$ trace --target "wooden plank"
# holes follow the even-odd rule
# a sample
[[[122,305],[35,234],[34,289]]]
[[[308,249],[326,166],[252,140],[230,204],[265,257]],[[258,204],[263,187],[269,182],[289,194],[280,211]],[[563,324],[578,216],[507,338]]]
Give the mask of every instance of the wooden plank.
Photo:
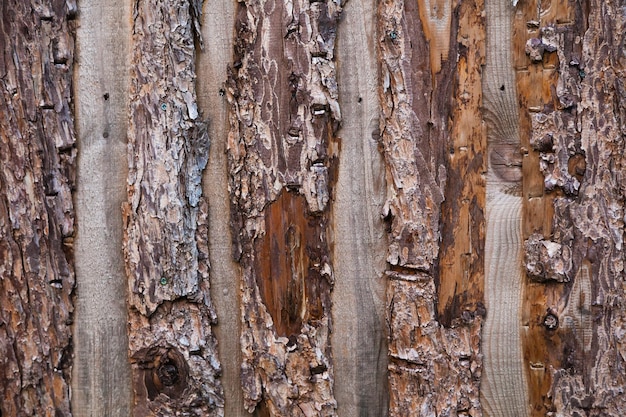
[[[134,4],[134,24],[133,28],[128,142],[129,146],[128,202],[124,207],[124,252],[129,292],[129,340],[134,396],[133,415],[170,415],[177,414],[223,416],[223,394],[218,378],[220,370],[215,339],[211,328],[215,315],[209,292],[207,202],[202,195],[201,176],[207,162],[209,146],[206,123],[198,113],[195,90],[195,44],[200,42],[198,29],[202,2],[139,0]]]
[[[388,289],[390,416],[413,415],[417,410],[424,415],[476,415],[480,414],[479,393],[479,375],[481,371],[480,335],[484,313],[483,292],[484,229],[486,145],[481,113],[481,68],[484,58],[483,2],[464,2],[455,6],[443,3],[397,1],[379,3],[378,31],[381,75],[380,85],[382,148],[385,156],[388,196],[384,213],[389,222]],[[447,14],[450,7],[450,24],[445,23]],[[446,57],[438,57],[448,47]],[[438,48],[434,56],[430,48]]]
[[[339,148],[336,133],[341,116],[338,104],[334,57],[335,40],[341,5],[335,2],[281,1],[260,2],[251,0],[238,3],[234,62],[226,91],[231,107],[229,142],[231,209],[235,256],[242,266],[242,380],[246,409],[259,415],[288,416],[335,415],[336,403],[333,392],[333,373],[329,334],[331,329],[330,294],[334,279],[329,226],[332,208],[331,202],[336,176],[336,159]]]
[[[74,46],[76,3],[71,1],[3,1],[0,5],[0,143],[0,285],[0,411],[2,416],[71,416],[69,383],[72,364],[71,330],[75,281],[73,261],[74,213],[73,200],[76,149],[72,103],[72,73],[74,65]]]
[[[214,327],[222,369],[221,380],[224,391],[224,412],[225,416],[242,417],[250,415],[244,409],[240,373],[241,360],[240,335],[241,324],[239,294],[239,268],[232,256],[232,240],[230,224],[228,180],[228,164],[226,150],[229,125],[228,118],[228,104],[224,89],[228,64],[232,62],[235,13],[235,2],[225,0],[219,1],[205,2],[201,28],[204,47],[196,52],[196,61],[198,105],[200,113],[208,120],[208,129],[211,145],[209,160],[202,179],[203,193],[209,202],[208,218],[209,230],[209,255],[211,266],[211,287],[212,297],[218,317],[217,326]]]
[[[339,134],[342,140],[332,221],[334,236],[333,252],[336,280],[332,295],[333,315],[333,331],[331,338],[333,349],[335,385],[335,395],[338,405],[337,414],[346,417],[381,417],[387,415],[387,357],[385,311],[385,293],[386,283],[383,275],[387,245],[383,219],[380,215],[384,203],[386,190],[382,157],[378,149],[379,137],[379,103],[375,87],[378,81],[377,70],[375,28],[376,1],[347,1],[339,26],[336,50],[340,105],[344,119]]]
[[[78,65],[75,74],[75,102],[79,155],[77,168],[76,219],[78,225],[75,242],[75,252],[77,295],[73,335],[75,363],[72,376],[72,412],[78,416],[99,416],[124,417],[130,414],[131,391],[127,328],[126,293],[127,286],[122,253],[122,228],[121,205],[126,198],[127,158],[126,134],[128,118],[127,114],[129,45],[127,40],[130,29],[131,3],[125,0],[118,0],[106,3],[82,3],[76,44]]]
[[[525,416],[529,414],[526,376],[524,371],[521,339],[522,327],[521,311],[523,280],[521,261],[523,242],[521,235],[521,203],[522,157],[519,130],[519,113],[513,65],[514,53],[511,47],[513,42],[514,7],[510,1],[489,0],[485,2],[487,35],[486,62],[483,73],[484,110],[486,122],[489,153],[489,167],[487,175],[487,208],[485,252],[485,300],[487,311],[483,332],[484,369],[481,382],[481,402],[485,415],[491,417]]]

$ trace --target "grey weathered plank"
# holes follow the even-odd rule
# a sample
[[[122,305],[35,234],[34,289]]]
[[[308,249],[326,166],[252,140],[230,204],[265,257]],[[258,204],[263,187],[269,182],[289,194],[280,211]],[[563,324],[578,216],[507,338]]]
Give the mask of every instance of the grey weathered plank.
[[[126,138],[127,132],[129,39],[131,10],[131,0],[116,0],[109,2],[82,2],[77,33],[77,66],[75,76],[75,106],[79,154],[77,172],[76,213],[78,224],[75,243],[77,293],[74,332],[73,338],[75,361],[72,378],[72,410],[76,416],[98,417],[103,416],[120,417],[129,416],[131,397],[127,328],[126,281],[122,251],[122,227],[121,206],[126,197],[127,157]]]
[[[248,416],[243,406],[243,395],[240,376],[241,359],[240,338],[241,317],[240,319],[239,268],[232,258],[232,239],[230,225],[230,211],[228,187],[228,166],[226,152],[226,147],[228,132],[228,104],[223,88],[226,80],[227,66],[232,62],[235,2],[227,0],[205,2],[202,23],[202,33],[204,48],[197,52],[197,89],[199,110],[208,121],[211,144],[208,164],[203,177],[203,192],[209,202],[209,256],[211,263],[211,287],[212,297],[218,317],[217,326],[214,327],[222,366],[221,382],[224,390],[225,416],[239,417]]]
[[[334,353],[335,373],[335,393],[338,405],[337,413],[342,416],[379,417],[387,415],[387,357],[385,311],[385,280],[384,275],[387,240],[381,213],[385,197],[384,165],[378,148],[379,130],[379,103],[375,87],[378,81],[377,73],[375,27],[376,2],[372,0],[357,0],[346,3],[338,31],[337,48],[339,101],[343,114],[343,125],[338,133],[342,143],[340,155],[333,215],[335,274],[336,280],[333,292],[333,331],[331,339]]]
[[[483,333],[484,368],[481,385],[481,400],[485,415],[490,417],[527,416],[529,412],[528,388],[523,363],[521,333],[523,329],[521,311],[524,279],[521,262],[523,242],[521,235],[521,156],[519,134],[519,109],[517,99],[514,68],[512,64],[513,6],[509,1],[487,0],[485,4],[486,18],[486,58],[483,73],[484,112],[487,130],[489,166],[487,176],[487,211],[485,251],[485,300],[487,311]]]

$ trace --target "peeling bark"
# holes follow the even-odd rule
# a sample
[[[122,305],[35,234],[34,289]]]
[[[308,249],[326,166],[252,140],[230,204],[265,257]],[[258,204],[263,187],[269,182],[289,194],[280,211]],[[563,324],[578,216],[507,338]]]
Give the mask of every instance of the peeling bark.
[[[342,4],[333,2],[254,0],[238,3],[234,64],[229,73],[227,93],[231,106],[229,144],[231,209],[235,257],[243,268],[242,291],[242,381],[246,410],[262,415],[285,416],[335,415],[336,402],[333,393],[333,374],[330,343],[330,293],[333,283],[329,222],[338,148],[336,133],[341,116],[337,99],[334,59],[335,37]]]
[[[206,126],[197,109],[195,89],[195,42],[199,43],[198,20],[202,2],[179,0],[165,1],[139,0],[135,3],[132,51],[132,71],[130,93],[128,202],[123,209],[125,227],[124,250],[129,289],[129,340],[134,396],[133,415],[223,415],[223,395],[218,378],[220,371],[215,340],[211,327],[216,318],[210,299],[209,286],[207,203],[202,196],[201,176],[207,162],[209,142]]]
[[[484,181],[486,140],[483,129],[481,111],[481,66],[484,60],[483,2],[464,2],[454,7],[445,2],[381,2],[379,9],[379,44],[382,84],[379,88],[382,106],[381,130],[388,185],[388,198],[383,215],[390,221],[390,238],[388,279],[390,410],[390,416],[427,415],[482,415],[479,400],[479,383],[481,370],[480,333],[484,314],[483,285],[485,185]]]
[[[76,7],[74,1],[24,1],[3,1],[0,5],[0,114],[0,192],[0,370],[0,414],[4,416],[71,416],[69,384],[72,361],[71,330],[75,279],[73,260],[74,211],[72,197],[75,180],[75,136],[72,109],[72,77]]]
[[[622,394],[625,381],[625,350],[622,335],[625,325],[623,251],[625,185],[623,173],[624,159],[624,63],[621,50],[625,21],[616,2],[598,2],[582,3],[554,1],[538,6],[533,3],[519,5],[515,50],[519,52],[516,61],[520,95],[522,136],[527,153],[524,157],[524,233],[526,240],[526,259],[538,259],[546,274],[560,282],[528,283],[526,288],[525,317],[528,327],[525,343],[525,356],[529,375],[532,415],[561,415],[620,416],[626,405]],[[529,279],[538,276],[531,267]]]

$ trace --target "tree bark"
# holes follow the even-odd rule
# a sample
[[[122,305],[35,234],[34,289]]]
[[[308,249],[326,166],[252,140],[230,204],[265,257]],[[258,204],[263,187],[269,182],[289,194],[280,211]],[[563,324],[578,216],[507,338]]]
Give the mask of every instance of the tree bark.
[[[334,282],[329,224],[339,145],[336,134],[340,117],[334,61],[335,36],[341,7],[338,2],[249,1],[238,3],[234,64],[229,73],[227,92],[231,106],[231,127],[228,147],[230,166],[231,210],[235,257],[242,265],[242,381],[246,409],[259,415],[288,416],[335,415],[336,403],[333,392],[333,372],[330,343],[331,317],[330,293]]]
[[[206,123],[198,112],[195,90],[195,42],[199,43],[199,19],[203,2],[139,0],[134,5],[134,15],[129,120],[129,153],[128,202],[123,209],[125,234],[124,246],[129,298],[129,343],[134,395],[134,415],[223,415],[223,394],[218,378],[220,371],[215,340],[211,326],[216,321],[209,290],[207,203],[202,195],[201,176],[207,162],[209,144]]]
[[[72,362],[71,330],[73,307],[74,271],[72,260],[74,224],[72,194],[75,182],[75,138],[72,110],[72,78],[76,4],[72,1],[50,1],[36,2],[6,1],[1,4],[0,35],[0,76],[2,89],[0,103],[0,157],[2,168],[0,176],[0,370],[0,414],[6,416],[70,416],[69,380]]]
[[[378,34],[381,71],[380,95],[382,108],[381,129],[388,185],[388,199],[383,213],[390,223],[390,245],[388,253],[388,292],[390,416],[424,415],[481,415],[479,392],[482,358],[480,347],[480,336],[485,309],[483,304],[485,205],[486,140],[482,123],[481,67],[484,62],[484,26],[482,1],[456,4],[423,0],[416,2],[380,2]]]
[[[529,2],[518,5],[514,46],[521,116],[520,122],[523,151],[523,232],[525,240],[524,262],[527,278],[523,315],[527,329],[524,351],[529,378],[532,415],[566,415],[617,416],[623,413],[625,402],[623,397],[625,348],[622,336],[624,325],[623,249],[625,190],[623,171],[624,161],[624,102],[622,41],[625,19],[617,10],[622,7],[612,1],[583,3],[555,1],[539,5]]]

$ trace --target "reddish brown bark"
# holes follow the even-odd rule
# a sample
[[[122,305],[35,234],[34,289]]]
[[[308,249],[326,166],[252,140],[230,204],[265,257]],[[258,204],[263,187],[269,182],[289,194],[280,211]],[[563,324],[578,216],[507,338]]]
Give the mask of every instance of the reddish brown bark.
[[[237,11],[235,56],[227,87],[231,106],[229,144],[230,183],[235,254],[242,267],[242,349],[243,353],[242,380],[246,408],[260,415],[286,416],[335,415],[336,404],[333,393],[333,375],[329,334],[331,329],[330,294],[333,283],[329,222],[338,147],[336,132],[340,119],[334,63],[335,34],[341,7],[335,2],[281,1],[258,2],[253,0],[239,3]]]
[[[484,262],[485,156],[486,144],[481,115],[481,66],[484,60],[483,2],[463,2],[457,5],[441,2],[420,1],[416,2],[386,1],[379,5],[379,43],[381,74],[379,90],[382,106],[381,129],[387,176],[388,198],[384,214],[390,222],[390,239],[388,276],[390,416],[427,415],[482,415],[479,400],[479,382],[481,369],[480,334],[484,314],[483,297]]]
[[[77,11],[74,1],[26,1],[3,1],[0,5],[0,289],[0,412],[3,416],[70,416],[70,396],[68,383],[72,361],[71,329],[73,306],[74,275],[72,249],[74,226],[72,195],[74,185],[76,148],[72,110],[72,77],[74,34],[74,21]]]

